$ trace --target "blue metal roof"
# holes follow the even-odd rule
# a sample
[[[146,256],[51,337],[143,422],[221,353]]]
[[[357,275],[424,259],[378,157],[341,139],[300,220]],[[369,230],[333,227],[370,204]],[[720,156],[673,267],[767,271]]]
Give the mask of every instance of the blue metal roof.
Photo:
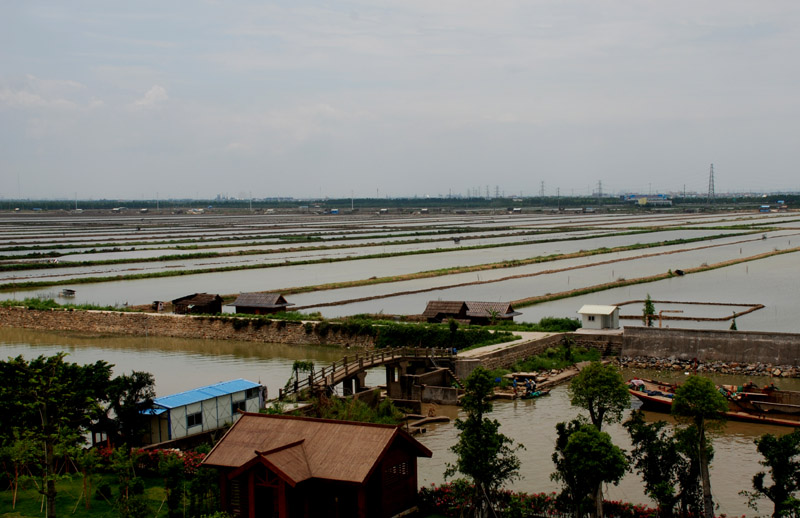
[[[167,409],[175,408],[230,394],[261,386],[257,383],[242,379],[236,379],[194,389],[184,392],[154,399],[154,404]]]

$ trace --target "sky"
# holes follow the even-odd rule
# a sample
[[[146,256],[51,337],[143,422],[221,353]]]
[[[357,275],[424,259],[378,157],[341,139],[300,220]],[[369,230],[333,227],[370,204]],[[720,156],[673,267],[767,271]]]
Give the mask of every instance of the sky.
[[[800,3],[795,0],[498,0],[494,2],[463,0],[206,1],[4,0],[0,3],[0,198],[143,199],[238,197],[384,197],[470,195],[581,195],[602,193],[708,192],[711,163],[716,193],[800,191]]]

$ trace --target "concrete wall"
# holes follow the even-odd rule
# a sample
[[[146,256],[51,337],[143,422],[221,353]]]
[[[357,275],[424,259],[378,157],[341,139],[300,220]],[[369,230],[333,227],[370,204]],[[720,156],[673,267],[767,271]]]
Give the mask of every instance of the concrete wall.
[[[690,360],[696,358],[702,362],[715,361],[749,363],[761,362],[777,365],[797,365],[800,360],[800,334],[714,330],[692,330],[667,328],[625,327],[621,355],[632,357],[638,356]]]
[[[256,321],[248,319],[201,317],[186,315],[128,312],[82,311],[59,310],[41,311],[22,308],[0,308],[0,326],[48,330],[63,330],[89,333],[146,336],[150,335],[189,338],[303,344],[335,345],[368,348],[375,346],[373,338],[365,335],[352,336],[337,332],[327,325],[324,333],[320,332],[317,324],[305,325],[301,322],[289,321]],[[249,324],[236,329],[234,319]]]

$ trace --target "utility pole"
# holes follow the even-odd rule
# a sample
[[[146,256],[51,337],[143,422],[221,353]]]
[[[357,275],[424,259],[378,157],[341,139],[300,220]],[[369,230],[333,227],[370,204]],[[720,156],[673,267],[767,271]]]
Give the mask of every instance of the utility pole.
[[[714,181],[714,167],[712,162],[710,167],[709,178],[708,191],[707,204],[713,204],[715,196]]]

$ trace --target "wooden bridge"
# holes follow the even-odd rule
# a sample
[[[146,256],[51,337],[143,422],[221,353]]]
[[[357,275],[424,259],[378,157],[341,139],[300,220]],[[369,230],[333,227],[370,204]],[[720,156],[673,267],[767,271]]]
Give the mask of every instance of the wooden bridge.
[[[354,378],[372,368],[412,360],[425,360],[438,367],[437,360],[450,364],[456,355],[451,349],[442,349],[402,347],[398,348],[374,350],[359,352],[352,356],[347,356],[318,371],[313,371],[304,379],[295,378],[293,383],[279,391],[279,400],[307,389],[312,393],[324,392],[338,384]]]

